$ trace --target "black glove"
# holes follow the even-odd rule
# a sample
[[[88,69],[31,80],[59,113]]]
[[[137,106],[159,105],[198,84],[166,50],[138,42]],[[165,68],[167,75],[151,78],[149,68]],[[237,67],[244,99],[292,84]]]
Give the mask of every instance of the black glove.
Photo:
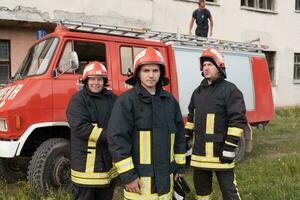
[[[190,193],[190,191],[191,191],[189,186],[186,181],[185,181],[183,177],[179,177],[174,183],[174,187],[173,200],[185,199],[185,195],[186,193]]]
[[[222,154],[219,159],[220,159],[220,162],[223,163],[229,163],[229,164],[233,162],[236,155],[235,152],[235,147],[230,146],[226,144],[225,144],[223,148]]]

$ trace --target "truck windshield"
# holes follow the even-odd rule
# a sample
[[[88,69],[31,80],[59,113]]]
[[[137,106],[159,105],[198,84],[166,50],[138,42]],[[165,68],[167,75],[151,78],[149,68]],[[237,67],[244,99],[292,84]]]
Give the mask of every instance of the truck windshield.
[[[50,38],[42,41],[36,44],[30,48],[22,64],[19,68],[14,77],[14,80],[20,79],[29,76],[43,74],[47,69],[51,60],[53,54],[55,50],[58,43],[58,38]]]

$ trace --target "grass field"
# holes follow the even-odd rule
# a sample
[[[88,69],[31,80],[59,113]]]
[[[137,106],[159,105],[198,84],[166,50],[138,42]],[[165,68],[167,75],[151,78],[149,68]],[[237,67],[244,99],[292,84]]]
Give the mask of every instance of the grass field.
[[[254,129],[254,149],[251,153],[246,155],[243,161],[236,168],[236,172],[238,188],[242,199],[249,200],[300,200],[300,107],[295,108],[283,109],[276,110],[276,118],[267,126],[266,130],[262,130]],[[0,183],[0,199],[10,200],[37,199],[50,200],[54,199],[62,200],[71,199],[70,193],[63,191],[52,192],[46,197],[40,195],[34,191],[24,182],[20,182],[13,184]],[[219,189],[214,178],[214,185],[213,200],[222,200]],[[193,185],[192,180],[192,170],[187,170],[186,178],[191,186]],[[120,188],[117,188],[115,196],[115,200],[122,199]],[[193,200],[193,192],[187,196],[187,200]]]

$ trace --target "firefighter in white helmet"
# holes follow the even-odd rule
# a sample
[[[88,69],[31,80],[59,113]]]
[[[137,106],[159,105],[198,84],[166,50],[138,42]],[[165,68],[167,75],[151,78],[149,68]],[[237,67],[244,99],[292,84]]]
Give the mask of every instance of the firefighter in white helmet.
[[[124,199],[131,200],[139,199],[168,200],[172,199],[172,191],[173,179],[179,178],[184,171],[185,165],[185,134],[183,121],[178,103],[174,97],[162,88],[169,83],[166,77],[166,69],[163,57],[159,51],[150,47],[140,52],[135,58],[133,74],[125,83],[135,86],[132,89],[122,94],[115,103],[111,116],[108,128],[109,132],[109,148],[111,153],[121,180],[125,186],[124,193]]]
[[[67,117],[71,130],[71,178],[73,185],[74,195],[74,199],[83,200],[113,200],[114,183],[112,180],[115,176],[114,170],[112,166],[112,159],[109,153],[107,143],[107,125],[116,96],[105,88],[108,84],[107,70],[103,64],[97,61],[93,61],[86,65],[83,74],[82,79],[84,86],[82,90],[74,94],[70,101],[67,110]]]
[[[214,171],[216,174],[224,200],[233,200],[240,199],[236,186],[234,171],[235,163],[234,164],[235,151],[239,144],[240,139],[247,124],[245,113],[246,111],[243,96],[240,90],[232,83],[225,80],[226,76],[224,57],[217,49],[210,48],[204,50],[200,58],[200,67],[204,79],[198,87],[194,91],[188,108],[189,110],[188,119],[185,127],[188,136],[194,137],[192,151],[191,161],[190,165],[194,168],[194,184],[197,196],[196,200],[205,200],[209,199],[212,192],[212,175]]]

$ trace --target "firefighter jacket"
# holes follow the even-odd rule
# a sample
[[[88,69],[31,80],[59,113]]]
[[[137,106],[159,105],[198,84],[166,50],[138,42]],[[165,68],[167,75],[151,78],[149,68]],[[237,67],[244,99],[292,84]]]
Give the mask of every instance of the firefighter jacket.
[[[185,136],[184,125],[180,109],[178,103],[173,96],[159,86],[155,95],[152,95],[141,86],[138,82],[134,88],[124,93],[119,97],[114,106],[109,123],[108,129],[110,133],[109,138],[109,149],[112,154],[114,162],[122,182],[126,184],[130,183],[139,177],[143,183],[141,190],[141,194],[131,193],[124,190],[124,195],[125,199],[164,199],[168,200],[172,198],[173,172],[183,173],[185,166]]]
[[[71,130],[71,179],[73,183],[80,186],[101,187],[109,184],[111,180],[115,175],[114,171],[112,168],[112,159],[108,151],[107,136],[107,126],[113,105],[116,99],[116,95],[105,89],[99,94],[90,93],[85,87],[84,89],[73,95],[68,106],[66,114]]]
[[[225,163],[221,162],[223,154],[222,153],[224,149],[232,149],[232,153],[234,153],[234,149],[237,147],[244,128],[247,124],[245,114],[246,111],[242,93],[240,91],[234,84],[227,81],[220,77],[209,85],[206,79],[203,80],[198,88],[193,92],[189,106],[189,110],[188,119],[185,128],[194,131],[193,146],[191,160],[191,166],[204,169],[223,170],[234,168],[234,162]]]

